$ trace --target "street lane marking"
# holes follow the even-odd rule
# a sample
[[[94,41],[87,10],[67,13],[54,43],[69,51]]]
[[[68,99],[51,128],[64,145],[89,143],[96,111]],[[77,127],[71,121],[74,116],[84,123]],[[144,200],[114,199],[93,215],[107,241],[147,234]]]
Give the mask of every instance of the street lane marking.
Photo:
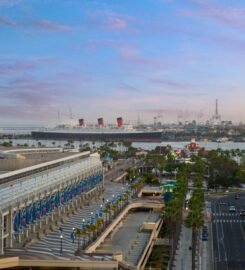
[[[219,238],[218,233],[219,235],[218,231],[219,233],[217,224],[216,222],[216,236],[217,242],[218,256],[218,261],[222,260],[221,259],[220,251]]]
[[[211,222],[216,223],[223,223],[221,222],[226,223],[234,223],[232,222],[237,223],[245,223],[245,220],[240,220],[242,219],[238,220],[240,219],[236,220],[230,219],[213,219],[213,221]]]
[[[245,234],[243,228],[243,227],[240,222],[240,225],[243,237],[243,238],[245,242]],[[244,221],[245,223],[245,220]]]
[[[220,243],[223,248],[224,252],[226,265],[226,266],[228,270],[227,259],[227,255],[224,242],[224,235],[223,224],[220,225],[221,227],[222,236],[220,240],[221,240],[221,243]]]

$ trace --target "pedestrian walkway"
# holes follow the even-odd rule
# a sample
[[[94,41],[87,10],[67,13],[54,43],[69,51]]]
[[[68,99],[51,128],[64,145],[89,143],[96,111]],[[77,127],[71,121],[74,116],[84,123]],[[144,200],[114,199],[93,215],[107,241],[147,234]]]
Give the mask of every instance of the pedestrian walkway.
[[[192,251],[188,248],[193,244],[191,243],[192,239],[192,230],[182,225],[181,230],[180,238],[178,248],[176,252],[175,260],[174,265],[174,270],[184,270],[191,269],[192,257]]]
[[[58,228],[44,236],[44,238],[38,241],[30,246],[24,250],[19,248],[19,250],[22,254],[27,255],[27,253],[36,253],[40,256],[55,257],[60,257],[60,256],[69,258],[74,257],[74,254],[78,247],[78,245],[83,246],[83,240],[87,241],[89,239],[85,238],[81,239],[80,243],[78,243],[78,239],[71,239],[71,233],[73,232],[73,228],[80,227],[83,219],[87,220],[91,218],[91,213],[95,213],[100,210],[101,206],[103,203],[102,198],[109,201],[123,191],[123,185],[119,183],[109,183],[105,185],[105,191],[101,195],[101,199],[95,201],[91,201],[90,205],[86,206],[80,211],[67,219],[61,227],[62,231]],[[6,254],[9,254],[13,252],[11,248],[10,250],[6,250]],[[63,237],[62,240],[60,238],[61,232]]]
[[[117,251],[118,252],[122,252],[123,256],[123,260],[135,267],[137,264],[149,240],[151,235],[151,231],[141,230],[141,227],[144,222],[156,222],[159,218],[159,213],[157,212],[138,211],[130,213],[126,216],[122,220],[117,231],[105,240],[105,241],[96,251],[104,252],[108,253]]]

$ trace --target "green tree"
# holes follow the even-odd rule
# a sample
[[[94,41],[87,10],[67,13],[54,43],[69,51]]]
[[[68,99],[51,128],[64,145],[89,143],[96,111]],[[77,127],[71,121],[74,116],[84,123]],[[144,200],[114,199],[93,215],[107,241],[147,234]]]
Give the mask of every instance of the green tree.
[[[180,232],[181,225],[182,219],[182,210],[184,206],[185,198],[188,187],[188,184],[189,170],[187,166],[182,166],[179,171],[177,178],[176,188],[172,195],[172,197],[169,202],[166,203],[165,208],[162,214],[162,219],[166,222],[169,233],[169,241],[171,249],[170,250],[170,260],[169,258],[170,270],[173,265],[174,253],[177,247],[178,239]]]
[[[75,237],[78,238],[78,252],[80,249],[81,237],[83,237],[83,249],[85,249],[86,239],[86,238],[89,234],[89,232],[87,226],[83,226],[83,228],[82,229],[78,228],[75,228]]]
[[[192,270],[195,270],[195,258],[196,254],[197,236],[197,232],[199,229],[203,224],[203,212],[202,214],[203,206],[203,193],[199,190],[194,192],[190,201],[189,206],[190,211],[185,222],[187,227],[192,228]]]

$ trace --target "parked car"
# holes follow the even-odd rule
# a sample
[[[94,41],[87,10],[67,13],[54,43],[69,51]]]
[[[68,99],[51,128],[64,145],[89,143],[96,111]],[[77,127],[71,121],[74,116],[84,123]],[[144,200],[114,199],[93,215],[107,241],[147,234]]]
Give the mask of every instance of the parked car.
[[[243,210],[240,210],[240,216],[245,216],[245,210],[241,209]]]
[[[207,232],[208,229],[206,225],[205,224],[202,228],[203,233],[205,230]]]
[[[227,203],[222,201],[218,204],[222,205],[226,205]]]
[[[202,240],[203,241],[207,241],[208,239],[208,229],[206,225],[205,224],[202,228],[202,238],[201,236]]]
[[[208,233],[207,232],[203,232],[202,235],[202,241],[207,241],[208,239]]]
[[[237,200],[241,197],[238,195],[236,195],[235,198]]]

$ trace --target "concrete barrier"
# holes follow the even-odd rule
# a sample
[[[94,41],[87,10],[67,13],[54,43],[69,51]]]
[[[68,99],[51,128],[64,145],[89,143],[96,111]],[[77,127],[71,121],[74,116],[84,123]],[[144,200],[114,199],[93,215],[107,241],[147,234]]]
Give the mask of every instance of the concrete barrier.
[[[0,269],[11,269],[20,267],[22,270],[22,267],[45,267],[48,269],[53,269],[51,268],[57,269],[58,267],[75,269],[73,268],[84,269],[117,269],[118,267],[118,260],[106,261],[100,260],[102,261],[89,260],[85,261],[73,260],[39,260],[33,260],[21,259],[18,257],[8,257],[10,258],[6,258],[0,259]]]
[[[13,268],[19,266],[19,257],[8,257],[10,258],[6,258],[0,259],[0,269]]]
[[[127,215],[130,210],[137,208],[159,209],[163,208],[163,204],[162,204],[158,202],[154,202],[150,201],[150,202],[141,200],[143,201],[141,201],[132,203],[128,205],[124,209],[119,215],[107,228],[98,239],[87,248],[85,252],[87,253],[91,253],[95,251],[97,247],[99,247],[105,240],[111,232],[112,231],[115,229],[118,224],[123,218],[126,214]]]
[[[152,232],[151,236],[143,252],[136,268],[138,270],[142,270],[144,269],[150,255],[152,251],[154,244],[155,240],[156,240],[162,226],[163,220],[161,219],[159,219],[155,225],[155,227]]]

